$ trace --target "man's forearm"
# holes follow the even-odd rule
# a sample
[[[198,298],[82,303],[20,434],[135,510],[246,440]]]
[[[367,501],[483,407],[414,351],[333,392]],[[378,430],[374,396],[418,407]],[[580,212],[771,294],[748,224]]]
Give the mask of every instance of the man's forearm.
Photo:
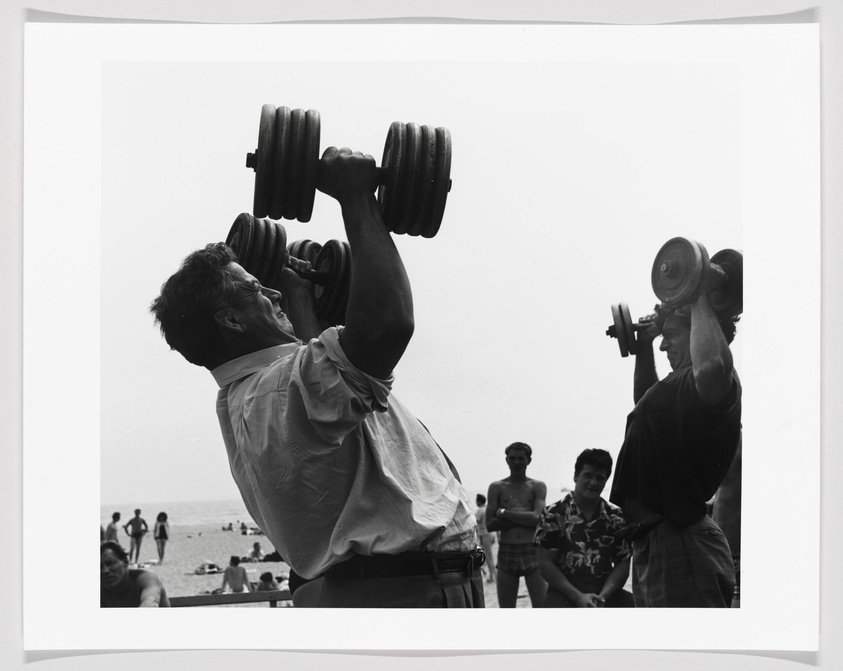
[[[534,528],[538,525],[540,515],[533,511],[514,510],[503,508],[499,508],[494,515],[499,519],[508,522],[514,525],[523,527]]]
[[[658,382],[658,376],[656,371],[653,347],[653,343],[650,339],[643,341],[639,340],[637,352],[635,356],[634,377],[634,402],[637,403],[646,392],[651,387]]]
[[[402,260],[383,220],[374,195],[366,194],[347,199],[342,204],[343,217],[351,249],[353,271],[349,299],[348,319],[365,319],[371,328],[387,328],[395,321],[405,316],[412,318],[413,312],[411,286]]]
[[[630,562],[627,560],[616,565],[605,581],[599,596],[605,600],[609,599],[623,587],[629,576],[630,566]]]

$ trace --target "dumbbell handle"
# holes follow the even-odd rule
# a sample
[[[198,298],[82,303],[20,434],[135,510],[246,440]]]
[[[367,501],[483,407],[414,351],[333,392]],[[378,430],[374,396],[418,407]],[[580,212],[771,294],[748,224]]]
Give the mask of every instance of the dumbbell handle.
[[[390,168],[382,167],[376,167],[377,183],[379,186],[388,184],[390,177]],[[246,156],[246,167],[255,170],[257,169],[257,152],[249,152]],[[449,192],[452,185],[452,180],[449,179],[449,186],[448,190]]]

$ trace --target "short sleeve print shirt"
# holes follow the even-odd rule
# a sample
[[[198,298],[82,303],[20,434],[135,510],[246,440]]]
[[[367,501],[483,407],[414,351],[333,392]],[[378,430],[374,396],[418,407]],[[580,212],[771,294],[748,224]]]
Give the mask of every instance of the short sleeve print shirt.
[[[568,494],[564,499],[548,506],[542,512],[533,545],[553,550],[561,550],[556,564],[567,577],[592,576],[600,578],[608,576],[616,564],[628,558],[631,553],[627,542],[618,538],[617,532],[625,526],[625,521],[620,511],[601,498],[599,515],[590,522],[586,521],[576,503],[573,494]]]

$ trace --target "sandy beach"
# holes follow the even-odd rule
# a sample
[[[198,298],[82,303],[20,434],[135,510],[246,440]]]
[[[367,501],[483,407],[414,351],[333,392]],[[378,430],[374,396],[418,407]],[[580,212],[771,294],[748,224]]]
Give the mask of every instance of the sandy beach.
[[[242,535],[240,531],[224,531],[220,525],[194,525],[190,526],[171,526],[163,563],[157,564],[157,551],[155,541],[150,533],[145,536],[141,546],[140,559],[141,566],[156,573],[162,580],[169,596],[189,596],[213,591],[222,586],[223,574],[197,575],[194,571],[204,562],[214,563],[223,568],[227,566],[232,555],[244,557],[250,553],[255,542],[260,542],[264,553],[272,552],[274,548],[264,535]],[[257,582],[262,573],[269,571],[277,578],[288,574],[289,566],[283,562],[255,562],[243,564],[251,580]],[[487,607],[498,607],[494,584],[484,583]],[[530,607],[528,595],[522,581],[518,599],[518,608]],[[268,607],[268,604],[248,604],[234,607]],[[124,536],[121,541],[128,551],[128,537]]]

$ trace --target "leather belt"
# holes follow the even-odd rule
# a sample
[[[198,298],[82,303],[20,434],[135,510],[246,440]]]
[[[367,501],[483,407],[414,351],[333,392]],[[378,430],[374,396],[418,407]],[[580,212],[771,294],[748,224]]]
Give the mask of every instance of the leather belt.
[[[440,553],[408,552],[395,555],[378,555],[368,556],[358,555],[328,569],[326,575],[333,577],[356,578],[360,579],[404,577],[426,575],[436,578],[442,573],[458,572],[469,576],[485,563],[485,554],[480,547],[469,553]]]

